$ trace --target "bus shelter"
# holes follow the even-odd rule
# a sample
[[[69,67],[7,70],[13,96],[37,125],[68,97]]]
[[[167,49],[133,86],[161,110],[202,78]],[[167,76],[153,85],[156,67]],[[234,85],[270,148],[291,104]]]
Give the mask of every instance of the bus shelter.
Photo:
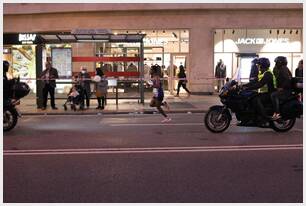
[[[53,67],[61,66],[59,64],[55,65],[56,55],[54,55],[47,57],[45,53],[46,45],[51,45],[81,43],[134,43],[133,47],[137,46],[137,53],[132,56],[123,55],[119,56],[113,56],[105,54],[88,56],[75,56],[71,54],[69,61],[74,62],[119,62],[123,63],[132,62],[137,62],[138,66],[138,71],[109,71],[105,72],[106,77],[111,80],[111,86],[114,88],[115,92],[116,105],[118,105],[118,99],[137,99],[139,103],[144,103],[144,50],[143,39],[146,34],[116,34],[104,29],[77,29],[70,32],[46,33],[28,33],[18,34],[16,33],[4,34],[3,38],[4,42],[4,45],[35,45],[36,85],[36,103],[38,108],[42,108],[42,91],[43,83],[40,79],[40,77],[44,67],[44,63],[50,58]],[[129,96],[121,97],[118,96],[118,84],[128,82],[136,82],[138,85],[138,95],[130,97]],[[59,76],[63,81],[57,81],[57,84],[63,84],[72,83],[71,78],[76,72],[71,63],[71,73],[70,77],[64,76]],[[91,75],[95,75],[93,71]],[[64,58],[62,54],[61,58]]]

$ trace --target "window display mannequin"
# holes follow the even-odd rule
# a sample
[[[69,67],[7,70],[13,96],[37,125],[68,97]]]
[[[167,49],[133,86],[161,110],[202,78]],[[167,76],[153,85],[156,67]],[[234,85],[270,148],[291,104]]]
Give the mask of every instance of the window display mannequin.
[[[223,61],[224,60],[220,59],[216,66],[215,71],[215,77],[217,80],[217,91],[221,91],[219,90],[224,86],[224,82],[226,75],[226,66]]]

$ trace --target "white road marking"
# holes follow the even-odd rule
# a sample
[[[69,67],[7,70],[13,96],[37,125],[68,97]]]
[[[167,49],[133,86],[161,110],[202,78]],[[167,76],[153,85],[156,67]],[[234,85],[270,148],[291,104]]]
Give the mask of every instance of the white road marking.
[[[125,123],[121,124],[110,124],[108,125],[114,127],[127,126],[195,126],[204,125],[204,123],[152,123],[132,124]]]
[[[127,154],[136,153],[171,153],[194,152],[219,152],[242,151],[265,151],[288,150],[303,150],[303,144],[290,144],[288,145],[256,145],[234,146],[213,146],[191,147],[168,147],[134,148],[92,148],[70,149],[56,149],[34,150],[4,150],[3,152],[4,156],[15,156],[22,155],[20,156],[33,155],[49,155],[72,154],[116,154],[129,153]]]

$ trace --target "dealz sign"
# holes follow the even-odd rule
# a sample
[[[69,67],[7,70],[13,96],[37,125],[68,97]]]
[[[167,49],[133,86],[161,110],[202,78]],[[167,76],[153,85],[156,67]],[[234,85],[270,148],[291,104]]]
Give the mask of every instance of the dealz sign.
[[[18,38],[21,43],[24,44],[33,44],[33,42],[34,42],[36,38],[36,34],[19,34],[19,38]]]
[[[289,43],[289,38],[238,38],[238,40],[234,43],[239,44],[245,44],[249,45],[256,44],[285,44]]]

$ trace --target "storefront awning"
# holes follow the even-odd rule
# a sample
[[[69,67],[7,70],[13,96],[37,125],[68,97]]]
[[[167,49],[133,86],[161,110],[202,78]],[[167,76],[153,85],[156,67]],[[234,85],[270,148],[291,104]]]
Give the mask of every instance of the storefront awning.
[[[142,42],[144,37],[145,37],[145,34],[83,34],[61,33],[55,33],[33,34],[19,34],[13,33],[15,34],[4,34],[3,38],[4,44],[23,44],[24,40],[23,37],[21,40],[20,35],[27,35],[32,37],[31,42],[32,40],[32,44],[54,44],[67,43],[90,42],[112,42],[133,43]]]

